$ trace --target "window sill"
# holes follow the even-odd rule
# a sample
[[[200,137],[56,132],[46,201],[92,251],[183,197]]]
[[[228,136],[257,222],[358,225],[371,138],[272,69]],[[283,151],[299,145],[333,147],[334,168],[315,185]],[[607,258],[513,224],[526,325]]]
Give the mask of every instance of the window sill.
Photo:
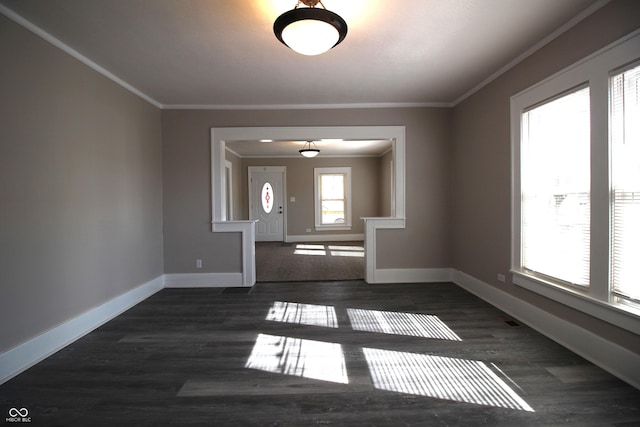
[[[315,231],[349,231],[353,228],[349,225],[339,224],[341,225],[316,225],[315,227]]]
[[[562,286],[541,279],[517,270],[512,270],[514,284],[587,314],[634,333],[640,334],[640,307],[627,303],[615,302],[618,298],[612,298],[612,302],[599,300],[577,289]]]

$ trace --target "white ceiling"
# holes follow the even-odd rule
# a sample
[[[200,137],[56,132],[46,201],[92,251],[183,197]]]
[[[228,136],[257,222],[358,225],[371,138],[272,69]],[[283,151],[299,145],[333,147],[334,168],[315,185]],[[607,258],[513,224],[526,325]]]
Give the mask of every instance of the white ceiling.
[[[160,107],[255,108],[345,106],[453,105],[535,47],[605,4],[606,0],[408,0],[323,0],[326,7],[344,17],[350,27],[345,41],[328,53],[313,57],[300,56],[277,41],[272,30],[273,21],[281,13],[294,7],[296,0],[0,0],[0,11],[29,27],[42,30],[61,42],[69,52],[95,65]]]
[[[392,140],[314,140],[312,147],[320,149],[320,154],[324,157],[364,156],[377,157],[383,155],[391,149],[392,145]],[[226,147],[241,157],[300,157],[298,150],[302,149],[307,141],[270,141],[226,141]]]

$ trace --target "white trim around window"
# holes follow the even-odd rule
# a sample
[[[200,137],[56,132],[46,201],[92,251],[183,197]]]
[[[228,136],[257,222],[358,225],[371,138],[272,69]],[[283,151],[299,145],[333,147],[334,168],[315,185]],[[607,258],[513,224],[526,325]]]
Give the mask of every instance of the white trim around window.
[[[320,167],[314,169],[314,199],[315,227],[316,231],[347,231],[352,229],[352,200],[351,177],[351,167]],[[335,202],[342,203],[343,208],[341,216],[329,222],[323,221],[323,207],[327,193],[323,192],[321,182],[323,176],[333,176],[331,175],[342,177],[342,193],[340,198],[335,200],[327,200],[328,203]]]
[[[617,41],[579,62],[512,97],[511,102],[511,136],[512,170],[511,271],[514,275],[512,283],[635,333],[640,333],[640,305],[622,303],[610,293],[610,192],[609,99],[610,77],[619,69],[640,60],[640,29]],[[588,286],[572,286],[550,278],[534,274],[523,267],[521,234],[522,228],[521,143],[521,124],[523,113],[535,107],[546,103],[578,87],[590,87],[590,171],[591,175],[590,202],[590,270]]]

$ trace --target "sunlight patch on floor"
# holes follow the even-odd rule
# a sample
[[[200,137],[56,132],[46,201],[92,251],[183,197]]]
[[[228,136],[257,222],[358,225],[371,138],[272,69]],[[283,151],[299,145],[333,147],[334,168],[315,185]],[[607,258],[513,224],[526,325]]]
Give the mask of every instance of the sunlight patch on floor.
[[[344,245],[330,245],[328,246],[329,250],[346,251],[360,252],[364,252],[364,247],[360,246]]]
[[[332,256],[355,257],[364,258],[365,254],[364,247],[360,246],[346,245],[329,245],[328,248]]]
[[[343,251],[331,250],[330,252],[331,256],[352,257],[364,258],[365,255],[364,252],[350,251]]]
[[[324,250],[325,248],[323,244],[297,244],[296,247],[296,249],[319,250]]]
[[[363,348],[375,388],[383,390],[437,398],[455,401],[534,412],[532,408],[503,381],[481,361],[470,360],[367,348]]]
[[[294,251],[294,255],[309,255],[326,256],[328,252],[331,256],[346,257],[353,257],[364,258],[365,254],[364,247],[360,246],[344,245],[327,245],[325,248],[325,244],[296,244]]]
[[[294,254],[297,255],[308,255],[325,256],[327,255],[326,251],[322,250],[301,249],[295,249]]]
[[[305,325],[338,328],[338,323],[335,308],[332,306],[275,301],[270,308],[265,320],[272,321]]]
[[[379,311],[375,310],[351,309],[346,309],[353,329],[361,331],[390,334],[411,336],[459,341],[461,340],[450,328],[435,315],[431,315],[411,313]]]
[[[349,382],[346,369],[346,365],[341,345],[334,343],[264,334],[259,334],[250,356],[245,366],[247,368],[286,375],[290,375],[319,380],[345,384]]]

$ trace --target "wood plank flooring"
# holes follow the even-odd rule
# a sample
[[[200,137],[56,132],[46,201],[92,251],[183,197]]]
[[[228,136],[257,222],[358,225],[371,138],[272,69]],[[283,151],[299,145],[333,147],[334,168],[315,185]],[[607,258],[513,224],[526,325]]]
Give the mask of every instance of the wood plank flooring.
[[[451,283],[370,285],[360,281],[260,283],[247,294],[216,289],[165,289],[0,387],[0,410],[6,419],[11,408],[27,408],[32,425],[63,426],[168,426],[177,425],[264,426],[356,425],[387,426],[640,426],[640,392],[527,327],[510,321],[507,315]]]

